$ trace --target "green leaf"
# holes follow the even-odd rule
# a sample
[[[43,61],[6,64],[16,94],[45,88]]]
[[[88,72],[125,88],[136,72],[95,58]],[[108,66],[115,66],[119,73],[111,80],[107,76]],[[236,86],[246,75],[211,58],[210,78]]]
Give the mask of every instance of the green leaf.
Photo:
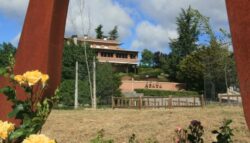
[[[4,76],[7,72],[8,71],[4,68],[0,68],[0,76]]]
[[[23,136],[26,136],[26,132],[25,129],[21,128],[19,129],[18,129],[10,134],[9,139],[12,140],[16,139]]]
[[[16,94],[15,90],[10,87],[11,86],[7,86],[5,87],[1,89],[0,88],[0,93],[4,94],[7,98],[7,100],[14,101],[12,102],[16,101]]]
[[[19,112],[24,111],[24,107],[23,104],[18,104],[18,105],[14,107],[13,111],[8,114],[8,117],[11,118],[16,117],[16,116]]]

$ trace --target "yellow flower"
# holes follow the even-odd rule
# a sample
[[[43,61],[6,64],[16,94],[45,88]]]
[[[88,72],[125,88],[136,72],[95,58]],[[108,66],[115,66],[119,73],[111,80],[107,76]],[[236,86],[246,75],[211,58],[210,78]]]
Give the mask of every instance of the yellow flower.
[[[42,73],[40,71],[36,70],[34,71],[29,71],[23,74],[24,79],[28,84],[29,86],[33,86],[34,85],[40,81],[42,77]]]
[[[10,123],[6,121],[5,122],[1,121],[0,122],[0,138],[4,140],[8,137],[9,133],[13,131],[15,129],[14,124]]]
[[[55,140],[52,140],[47,137],[46,136],[41,134],[42,135],[31,135],[22,142],[23,143],[56,143]]]
[[[41,81],[44,86],[47,82],[49,78],[49,77],[47,74],[43,74],[41,80]]]
[[[22,75],[16,75],[14,78],[14,80],[20,84],[20,85],[24,83],[24,79]]]

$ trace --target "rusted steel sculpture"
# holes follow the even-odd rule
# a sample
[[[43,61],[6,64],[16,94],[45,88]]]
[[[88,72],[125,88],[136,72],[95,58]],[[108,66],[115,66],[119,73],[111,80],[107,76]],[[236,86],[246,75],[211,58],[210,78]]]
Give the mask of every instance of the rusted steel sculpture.
[[[238,76],[240,83],[240,88],[241,96],[243,100],[243,105],[246,122],[248,126],[249,129],[250,127],[250,1],[248,0],[226,0],[228,14],[230,26],[232,37],[233,44],[237,69]]]
[[[44,95],[47,96],[52,95],[59,84],[61,76],[62,54],[63,47],[64,41],[64,35],[66,19],[69,0],[30,0],[26,16],[24,25],[15,59],[16,59],[16,64],[14,68],[14,74],[21,74],[29,70],[35,70],[37,69],[45,73],[49,74],[50,78],[49,82],[49,86],[47,90]],[[11,110],[11,106],[4,96],[0,95],[0,120],[8,120],[7,115]],[[2,78],[0,80],[0,87],[2,87],[8,83]],[[25,98],[25,94],[22,94],[22,92],[18,92],[17,96],[21,99]]]

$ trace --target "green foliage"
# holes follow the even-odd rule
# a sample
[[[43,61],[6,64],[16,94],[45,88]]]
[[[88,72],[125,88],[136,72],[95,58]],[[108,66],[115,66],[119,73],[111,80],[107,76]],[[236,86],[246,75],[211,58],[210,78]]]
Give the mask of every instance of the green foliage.
[[[0,68],[5,68],[10,65],[10,58],[14,57],[12,56],[15,55],[16,51],[16,48],[10,43],[2,43],[4,44],[0,44]]]
[[[183,129],[179,127],[175,130],[176,135],[177,136],[173,138],[173,141],[176,143],[188,143],[188,136],[187,132],[189,132],[185,129]]]
[[[145,143],[159,143],[159,141],[158,141],[154,138],[148,138]]]
[[[143,89],[136,89],[134,90],[138,93],[143,93],[145,97],[146,96],[165,96],[167,97],[171,95],[171,96],[176,97],[194,96],[199,96],[199,94],[197,92],[193,91],[171,91],[159,90]]]
[[[138,75],[145,78],[146,77],[153,77],[155,78],[162,74],[163,72],[164,71],[159,68],[147,68],[139,67],[138,71]]]
[[[142,52],[142,57],[140,62],[140,66],[145,67],[152,67],[153,65],[154,58],[154,54],[149,50],[148,49],[144,49]]]
[[[79,79],[82,80],[86,80],[88,75],[84,51],[85,46],[81,44],[77,45],[73,44],[73,42],[69,43],[71,44],[65,44],[63,54],[63,59],[62,76],[62,80],[71,80],[75,79],[75,67],[76,61],[78,61],[79,67]],[[86,44],[87,58],[89,65],[90,69],[92,69],[93,58],[95,55],[95,54],[94,50],[90,48],[89,44]]]
[[[115,40],[119,37],[118,32],[118,28],[119,27],[115,26],[114,29],[109,32],[109,39],[111,40]]]
[[[75,45],[71,43],[70,45],[65,44],[63,56],[62,82],[60,86],[60,91],[59,93],[61,97],[60,103],[66,106],[70,106],[74,105],[75,71],[75,62],[78,61],[79,65],[79,74],[78,72],[79,78],[79,103],[83,105],[86,104],[90,104],[91,97],[90,96],[90,89],[88,81],[88,76],[84,51],[84,45]],[[107,97],[114,96],[120,96],[121,93],[119,88],[121,84],[121,80],[119,76],[113,72],[111,64],[107,63],[97,63],[96,70],[96,80],[97,98],[100,99]],[[93,59],[95,55],[94,49],[93,51],[88,44],[86,47],[88,62],[90,69],[90,76],[92,74]]]
[[[199,49],[187,56],[180,62],[178,74],[177,78],[181,81],[185,83],[188,90],[193,90],[201,92],[205,89],[205,93],[207,96],[207,98],[215,98],[216,93],[226,92],[226,88],[230,86],[237,86],[238,84],[237,76],[236,72],[234,59],[233,57],[233,53],[228,50],[227,47],[222,46],[220,43],[215,44],[211,47],[203,47]],[[214,93],[211,92],[214,91]]]
[[[27,84],[21,85],[14,80],[13,68],[14,64],[12,60],[7,63],[13,63],[9,67],[7,73],[4,73],[8,76],[5,78],[9,79],[10,84],[7,86],[0,89],[0,94],[6,95],[8,102],[9,100],[12,104],[12,110],[8,115],[9,118],[13,118],[21,121],[21,125],[14,130],[8,137],[7,142],[17,143],[21,142],[27,137],[32,134],[35,134],[41,131],[43,125],[47,119],[53,105],[57,100],[51,96],[50,97],[46,97],[42,99],[42,94],[46,86],[39,82],[35,85],[29,86]],[[27,97],[25,100],[21,100],[17,98],[16,93],[16,87],[17,87],[20,86],[22,90],[26,93]]]
[[[89,142],[92,143],[114,143],[114,141],[110,139],[106,140],[104,138],[104,132],[105,132],[103,129],[98,132],[96,137]]]
[[[203,126],[202,126],[200,121],[195,120],[191,121],[191,122],[188,128],[189,130],[188,137],[188,141],[189,139],[190,143],[203,143],[204,141],[202,137],[204,133],[204,131]]]
[[[199,34],[200,32],[198,28],[198,22],[195,16],[191,7],[190,7],[186,10],[182,9],[182,10],[181,14],[177,18],[177,26],[178,38],[176,39],[171,39],[170,46],[170,47],[172,51],[170,55],[169,62],[169,66],[170,70],[168,72],[169,75],[172,80],[176,80],[177,74],[178,70],[179,72],[179,67],[178,67],[181,60],[183,58],[194,51],[197,50],[198,47],[196,43],[197,43]]]
[[[207,56],[204,51],[204,50],[200,49],[187,56],[182,60],[179,67],[180,71],[178,71],[177,76],[177,78],[181,81],[185,82],[186,86],[186,88],[189,90],[202,91],[204,90],[204,75],[205,67],[203,59],[204,56]]]
[[[161,68],[164,64],[165,59],[169,56],[168,55],[163,53],[159,51],[158,51],[154,53],[153,63],[155,68]]]
[[[232,120],[224,120],[222,126],[218,129],[220,130],[215,130],[211,132],[216,135],[218,136],[216,136],[217,140],[218,141],[212,143],[231,143],[233,142],[232,138],[233,134],[233,129],[231,129],[230,125],[232,122]]]
[[[74,104],[75,85],[75,80],[64,80],[61,84],[59,90],[60,100],[60,104],[63,104],[63,106],[73,106]],[[91,102],[89,91],[89,86],[87,80],[79,80],[78,83],[79,92],[78,95],[78,100],[81,105],[89,104],[90,106]]]
[[[140,141],[136,140],[136,136],[137,135],[133,134],[129,137],[129,139],[128,143],[140,143],[138,142]]]
[[[120,87],[121,83],[121,79],[119,75],[114,73],[112,70],[112,65],[109,63],[99,63],[97,66],[97,71],[96,75],[97,83],[97,96],[99,99],[111,96],[120,96],[121,94],[119,87]]]
[[[99,39],[103,39],[103,31],[102,30],[103,26],[101,25],[99,25],[95,30],[96,34],[96,38]]]

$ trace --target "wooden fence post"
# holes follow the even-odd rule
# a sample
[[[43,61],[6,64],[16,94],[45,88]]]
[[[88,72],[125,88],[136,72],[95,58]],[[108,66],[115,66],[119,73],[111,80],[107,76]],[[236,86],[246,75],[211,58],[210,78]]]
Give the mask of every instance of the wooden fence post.
[[[204,95],[202,94],[200,98],[201,105],[202,109],[204,106]]]
[[[142,107],[142,98],[143,97],[139,96],[139,107],[140,111]]]
[[[172,95],[169,96],[168,105],[169,109],[173,108],[172,107]]]
[[[112,95],[112,108],[113,110],[115,105],[113,104],[115,104],[114,101],[114,97]]]
[[[218,95],[219,99],[219,103],[221,106],[222,102],[221,95]]]
[[[193,103],[194,101],[193,105],[196,106],[196,97],[194,95],[193,99]]]

